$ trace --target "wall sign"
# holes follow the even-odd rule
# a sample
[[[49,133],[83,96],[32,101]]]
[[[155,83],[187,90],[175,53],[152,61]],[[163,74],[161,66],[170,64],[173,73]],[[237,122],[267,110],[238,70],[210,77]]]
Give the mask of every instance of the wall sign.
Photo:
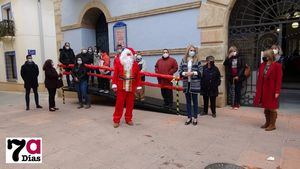
[[[127,25],[123,22],[118,22],[113,26],[113,30],[114,46],[114,51],[116,51],[117,47],[117,45],[121,44],[123,47],[127,47]]]
[[[34,50],[28,49],[28,55],[36,55],[36,50]]]

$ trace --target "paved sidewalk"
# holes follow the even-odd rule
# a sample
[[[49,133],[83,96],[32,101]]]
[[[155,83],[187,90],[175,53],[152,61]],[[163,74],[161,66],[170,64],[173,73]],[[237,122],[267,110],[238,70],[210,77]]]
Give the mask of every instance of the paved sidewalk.
[[[244,107],[236,111],[229,108],[218,109],[216,120],[210,116],[200,117],[198,126],[184,126],[185,117],[138,110],[134,110],[135,126],[130,127],[122,123],[120,128],[116,129],[112,128],[112,113],[115,107],[104,105],[94,105],[88,110],[76,108],[76,100],[67,99],[66,104],[62,106],[62,101],[59,97],[56,102],[60,110],[56,112],[49,112],[47,106],[47,94],[40,94],[41,102],[45,109],[39,110],[33,108],[29,111],[24,111],[24,94],[18,93],[0,92],[0,169],[6,169],[15,168],[60,169],[174,169],[178,168],[185,169],[202,169],[209,164],[219,162],[225,162],[267,169],[300,169],[300,113],[291,112],[280,113],[277,124],[277,130],[270,132],[266,132],[258,127],[263,123],[263,114],[261,109],[248,107]],[[43,137],[43,164],[30,165],[26,164],[18,165],[5,164],[5,137]],[[269,156],[275,157],[275,161],[266,161]]]

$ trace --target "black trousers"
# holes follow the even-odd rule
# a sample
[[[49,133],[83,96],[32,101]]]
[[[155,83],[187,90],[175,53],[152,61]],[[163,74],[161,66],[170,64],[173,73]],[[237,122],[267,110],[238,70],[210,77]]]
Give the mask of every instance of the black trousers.
[[[203,96],[204,104],[204,114],[208,114],[208,110],[209,100],[210,102],[210,109],[211,107],[212,114],[216,114],[216,96]]]
[[[104,90],[109,90],[110,88],[110,80],[105,78],[98,78],[98,88]]]
[[[173,104],[173,91],[169,89],[163,89],[162,87],[161,92],[162,96],[164,100],[164,105],[167,106],[172,106]]]
[[[30,102],[30,94],[31,88],[25,88],[26,92],[25,97],[26,103],[26,107],[29,108]],[[32,88],[34,93],[34,95],[36,106],[40,105],[39,104],[39,98],[38,94],[37,87],[36,88]]]
[[[54,88],[48,88],[47,87],[49,96],[48,100],[49,104],[49,108],[55,108],[56,107],[55,104],[55,100],[56,90],[58,89]]]

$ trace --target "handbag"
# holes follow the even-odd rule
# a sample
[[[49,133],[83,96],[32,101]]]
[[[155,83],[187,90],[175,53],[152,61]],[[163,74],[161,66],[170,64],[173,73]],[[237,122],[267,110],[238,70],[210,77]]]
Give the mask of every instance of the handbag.
[[[64,86],[63,83],[63,81],[61,77],[59,77],[57,81],[57,88],[60,88]]]
[[[251,70],[249,65],[247,64],[246,63],[245,68],[244,74],[246,78],[249,78],[251,74]]]

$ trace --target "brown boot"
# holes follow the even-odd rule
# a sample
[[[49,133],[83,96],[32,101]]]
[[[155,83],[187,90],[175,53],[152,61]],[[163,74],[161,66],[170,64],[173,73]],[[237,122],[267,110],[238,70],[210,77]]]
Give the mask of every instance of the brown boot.
[[[270,125],[264,130],[268,131],[271,131],[276,129],[275,122],[276,124],[277,115],[277,111],[271,111],[270,115],[271,113],[270,120]]]
[[[264,125],[263,125],[260,127],[264,129],[267,128],[269,126],[270,122],[270,111],[265,109],[264,112],[266,121]]]

